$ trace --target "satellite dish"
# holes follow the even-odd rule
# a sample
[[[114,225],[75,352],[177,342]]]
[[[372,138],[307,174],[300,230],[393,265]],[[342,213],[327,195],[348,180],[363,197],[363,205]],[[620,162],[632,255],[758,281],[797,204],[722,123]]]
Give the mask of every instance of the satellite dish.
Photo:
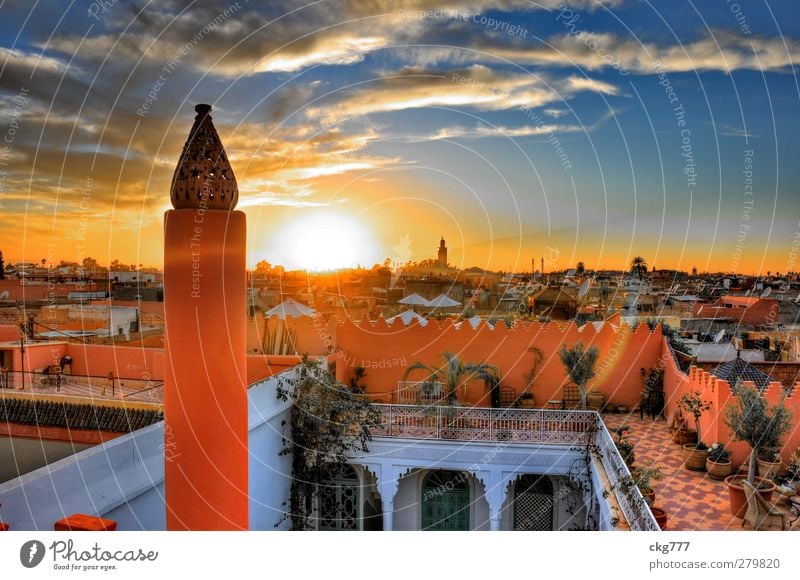
[[[762,293],[761,292],[760,298],[767,298],[771,293],[771,287],[766,287]]]
[[[9,300],[10,294],[8,290],[3,290],[5,291],[0,292],[0,300]]]
[[[578,298],[583,298],[588,292],[591,284],[591,280],[587,278],[588,279],[584,280],[579,289],[578,294]]]
[[[725,330],[723,329],[714,337],[713,342],[716,343],[720,343],[725,334]]]

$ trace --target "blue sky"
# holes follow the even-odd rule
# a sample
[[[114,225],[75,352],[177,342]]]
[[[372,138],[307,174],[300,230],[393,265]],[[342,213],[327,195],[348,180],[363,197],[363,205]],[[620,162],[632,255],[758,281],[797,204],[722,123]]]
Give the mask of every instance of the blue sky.
[[[7,128],[18,118],[0,204],[0,247],[11,261],[79,258],[88,241],[96,259],[160,264],[162,214],[168,207],[169,183],[197,101],[214,104],[213,116],[239,180],[242,208],[249,214],[250,262],[264,259],[294,267],[308,265],[308,256],[297,254],[297,238],[310,233],[302,245],[307,255],[326,236],[311,230],[328,221],[344,232],[325,244],[329,252],[361,264],[432,257],[440,235],[446,236],[454,265],[523,270],[546,255],[549,268],[566,268],[581,260],[591,267],[623,267],[637,254],[659,267],[754,272],[797,270],[789,253],[800,226],[800,175],[792,154],[798,150],[800,89],[794,65],[800,53],[800,9],[796,2],[660,2],[579,0],[571,3],[485,0],[480,2],[370,2],[272,2],[124,2],[101,4],[74,1],[62,12],[45,3],[7,2],[0,5],[0,105]],[[31,90],[23,108],[14,105],[22,87]],[[86,240],[73,224],[88,221]],[[91,203],[80,205],[89,182]]]

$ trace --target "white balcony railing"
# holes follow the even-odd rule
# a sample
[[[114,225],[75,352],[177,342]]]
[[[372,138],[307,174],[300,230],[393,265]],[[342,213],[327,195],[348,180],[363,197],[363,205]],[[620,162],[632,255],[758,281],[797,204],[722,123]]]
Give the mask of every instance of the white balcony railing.
[[[655,531],[659,529],[642,495],[636,487],[617,485],[630,473],[599,415],[593,411],[569,411],[538,409],[506,409],[436,406],[375,404],[380,413],[380,424],[371,431],[374,436],[381,437],[436,440],[453,440],[475,442],[496,442],[549,445],[581,446],[598,454],[621,509],[632,530]]]
[[[622,479],[631,476],[630,471],[619,453],[608,430],[602,420],[598,418],[598,429],[595,434],[594,444],[610,483],[614,491],[621,510],[632,530],[649,531],[661,531],[640,491],[635,485],[623,486],[619,485]]]
[[[496,409],[441,406],[399,405],[379,405],[381,420],[380,425],[372,431],[375,436],[423,439],[445,439],[467,441],[490,441],[517,442],[531,444],[574,445],[586,445],[592,442],[597,426],[596,413],[588,411],[562,411],[538,409]]]

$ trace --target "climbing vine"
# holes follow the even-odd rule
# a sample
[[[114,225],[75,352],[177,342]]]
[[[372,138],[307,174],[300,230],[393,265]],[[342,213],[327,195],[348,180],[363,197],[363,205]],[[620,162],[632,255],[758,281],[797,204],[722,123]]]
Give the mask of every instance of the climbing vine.
[[[282,423],[289,433],[284,435],[281,455],[292,455],[292,480],[285,519],[290,519],[294,530],[314,529],[313,521],[315,502],[319,486],[329,480],[345,465],[349,463],[354,452],[368,452],[367,444],[371,439],[370,429],[379,423],[380,415],[359,389],[353,389],[338,382],[329,370],[319,361],[304,357],[293,376],[279,379],[277,390],[278,399],[291,402],[290,417]]]

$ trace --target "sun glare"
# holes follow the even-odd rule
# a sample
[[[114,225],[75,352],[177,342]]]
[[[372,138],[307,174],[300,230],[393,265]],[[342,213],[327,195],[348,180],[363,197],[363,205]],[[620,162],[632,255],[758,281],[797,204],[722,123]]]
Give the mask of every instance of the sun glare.
[[[364,227],[356,221],[343,215],[326,213],[303,217],[289,223],[282,230],[279,237],[279,251],[280,257],[277,263],[282,263],[291,268],[298,268],[313,271],[321,271],[352,267],[360,264],[370,266],[374,260],[373,253],[374,243]]]

